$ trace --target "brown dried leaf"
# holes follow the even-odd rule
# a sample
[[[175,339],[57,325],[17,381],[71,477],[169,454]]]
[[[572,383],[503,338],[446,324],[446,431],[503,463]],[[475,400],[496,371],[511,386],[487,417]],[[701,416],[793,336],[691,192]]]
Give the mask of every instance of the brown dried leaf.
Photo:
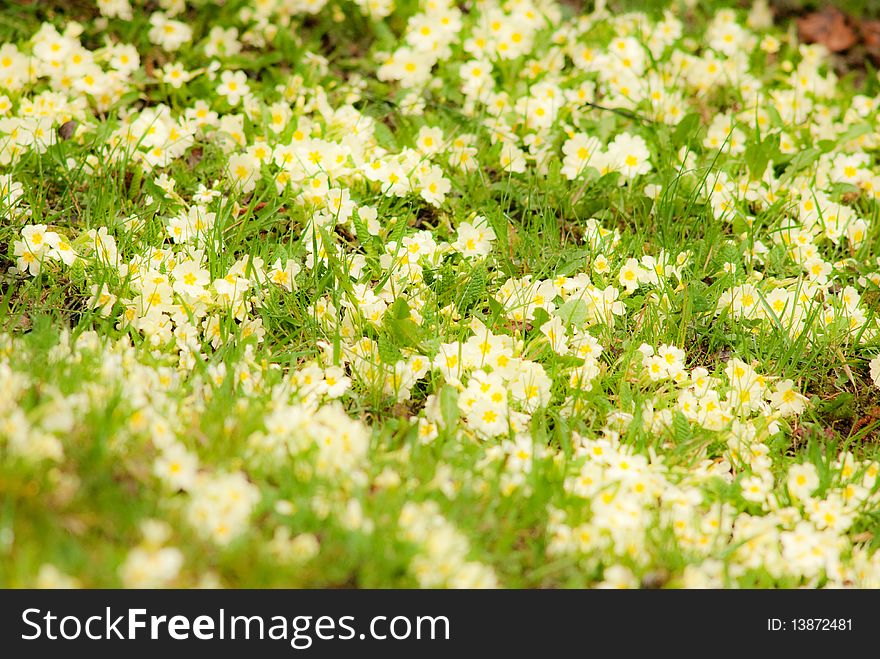
[[[864,20],[860,26],[860,30],[863,42],[868,52],[875,57],[880,55],[880,20]]]
[[[187,163],[190,169],[194,169],[201,161],[203,157],[203,149],[200,147],[193,147],[190,151],[187,157]]]
[[[78,124],[75,120],[71,120],[64,123],[58,128],[58,133],[62,140],[69,140],[73,135],[76,130]]]
[[[856,33],[851,26],[846,15],[838,9],[832,7],[828,7],[818,12],[814,12],[797,19],[798,30],[800,39],[805,42],[822,44],[833,52],[839,52],[849,49],[859,41]]]
[[[258,202],[251,211],[254,212],[259,211],[267,206],[267,202]],[[238,210],[238,215],[241,216],[245,215],[250,209],[249,205],[245,205]]]

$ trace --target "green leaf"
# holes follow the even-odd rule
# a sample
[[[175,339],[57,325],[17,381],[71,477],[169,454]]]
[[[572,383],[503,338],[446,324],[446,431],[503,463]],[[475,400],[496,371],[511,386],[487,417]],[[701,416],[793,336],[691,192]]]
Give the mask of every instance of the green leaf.
[[[688,283],[688,292],[691,297],[691,303],[693,311],[698,313],[708,311],[714,308],[709,299],[708,292],[708,287],[703,281],[695,280]]]
[[[386,364],[393,364],[402,358],[401,351],[394,344],[387,334],[380,333],[377,341],[379,356],[382,362]]]
[[[812,147],[798,153],[794,156],[785,172],[785,177],[789,178],[802,169],[803,169],[815,162],[818,157],[822,152],[820,148]]]
[[[358,241],[361,245],[368,246],[372,241],[372,237],[369,233],[366,222],[360,218],[359,214],[356,212],[352,214],[351,219],[354,226]]]
[[[374,134],[377,142],[384,148],[391,150],[395,150],[398,148],[393,134],[387,125],[380,121],[376,121],[374,125]]]
[[[428,285],[437,297],[438,306],[442,308],[453,302],[456,289],[456,283],[455,270],[449,262],[445,262],[433,272],[432,280]]]
[[[701,122],[699,114],[695,113],[689,113],[679,123],[674,130],[672,140],[674,144],[685,144],[695,137],[697,132],[700,128]]]
[[[763,109],[766,111],[769,116],[770,120],[770,125],[774,128],[782,128],[786,125],[783,121],[780,114],[772,104],[766,104]]]
[[[419,347],[423,337],[422,328],[411,319],[409,306],[405,299],[398,297],[385,313],[383,317],[383,329],[392,340],[396,347]]]
[[[778,151],[779,139],[779,134],[773,134],[758,142],[751,142],[747,145],[745,153],[745,161],[752,179],[760,179],[763,175],[769,162],[775,158]]]
[[[458,393],[455,388],[448,384],[443,386],[440,392],[440,403],[441,415],[445,428],[448,430],[455,428],[459,417],[458,400]]]
[[[387,241],[399,244],[404,234],[408,224],[406,218],[402,217],[396,217],[395,223],[388,236]]]
[[[533,319],[531,323],[534,328],[539,328],[548,321],[550,320],[550,314],[542,307],[538,307],[534,309],[533,315]]]
[[[633,402],[632,389],[629,383],[625,381],[621,381],[618,392],[620,406],[624,409],[629,408]]]
[[[850,183],[842,182],[837,182],[828,187],[828,191],[833,195],[838,196],[848,194],[857,194],[861,191],[859,187]]]
[[[487,299],[489,310],[492,318],[497,319],[503,317],[505,314],[505,310],[503,305],[493,296],[489,296]]]
[[[680,445],[689,441],[692,437],[692,433],[690,424],[685,416],[680,411],[676,411],[673,418],[673,437],[675,442]]]
[[[565,260],[556,270],[557,275],[562,276],[568,276],[585,268],[587,260],[591,254],[590,250],[584,249],[578,249],[573,251],[567,256]]]
[[[585,301],[581,299],[570,299],[554,311],[554,314],[558,316],[566,323],[578,327],[582,327],[586,322],[589,315],[589,308]]]
[[[485,268],[482,264],[473,269],[468,278],[466,286],[458,302],[457,307],[460,313],[463,313],[482,297],[486,289],[487,279],[487,273]]]
[[[394,319],[409,319],[411,315],[411,311],[407,302],[404,298],[398,297],[387,310],[384,317],[386,318],[390,317]]]
[[[820,414],[824,416],[828,416],[834,419],[847,419],[852,418],[854,407],[854,398],[853,394],[846,392],[840,392],[835,397],[825,401],[819,401],[816,410]]]
[[[856,125],[851,127],[837,139],[837,143],[842,145],[846,143],[870,132],[873,130],[872,125],[865,123]]]

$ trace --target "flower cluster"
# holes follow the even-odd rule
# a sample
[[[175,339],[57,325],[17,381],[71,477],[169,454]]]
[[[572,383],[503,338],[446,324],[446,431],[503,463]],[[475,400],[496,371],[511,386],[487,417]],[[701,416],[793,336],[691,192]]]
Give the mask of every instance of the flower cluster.
[[[877,425],[880,414],[879,78],[839,78],[824,46],[798,43],[792,31],[774,24],[765,0],[700,16],[675,10],[582,13],[554,0],[488,0],[468,7],[445,0],[357,0],[351,8],[324,0],[211,3],[98,0],[88,21],[32,24],[28,37],[0,45],[0,455],[0,480],[13,512],[0,521],[0,554],[14,542],[16,562],[4,585],[147,587],[313,585],[456,587],[636,587],[662,575],[664,585],[691,587],[880,586]],[[96,571],[88,555],[104,556],[113,569]]]

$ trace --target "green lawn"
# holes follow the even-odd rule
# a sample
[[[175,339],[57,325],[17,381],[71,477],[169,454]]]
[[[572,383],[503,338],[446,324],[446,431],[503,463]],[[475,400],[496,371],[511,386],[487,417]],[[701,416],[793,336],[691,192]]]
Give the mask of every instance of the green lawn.
[[[0,17],[0,586],[449,587],[880,587],[880,180],[877,73],[869,60],[832,56],[821,46],[800,44],[792,21],[750,3],[608,2],[609,13],[543,0],[447,4],[445,0],[146,2],[80,0],[70,3],[14,2]],[[843,3],[857,15],[870,3]]]

